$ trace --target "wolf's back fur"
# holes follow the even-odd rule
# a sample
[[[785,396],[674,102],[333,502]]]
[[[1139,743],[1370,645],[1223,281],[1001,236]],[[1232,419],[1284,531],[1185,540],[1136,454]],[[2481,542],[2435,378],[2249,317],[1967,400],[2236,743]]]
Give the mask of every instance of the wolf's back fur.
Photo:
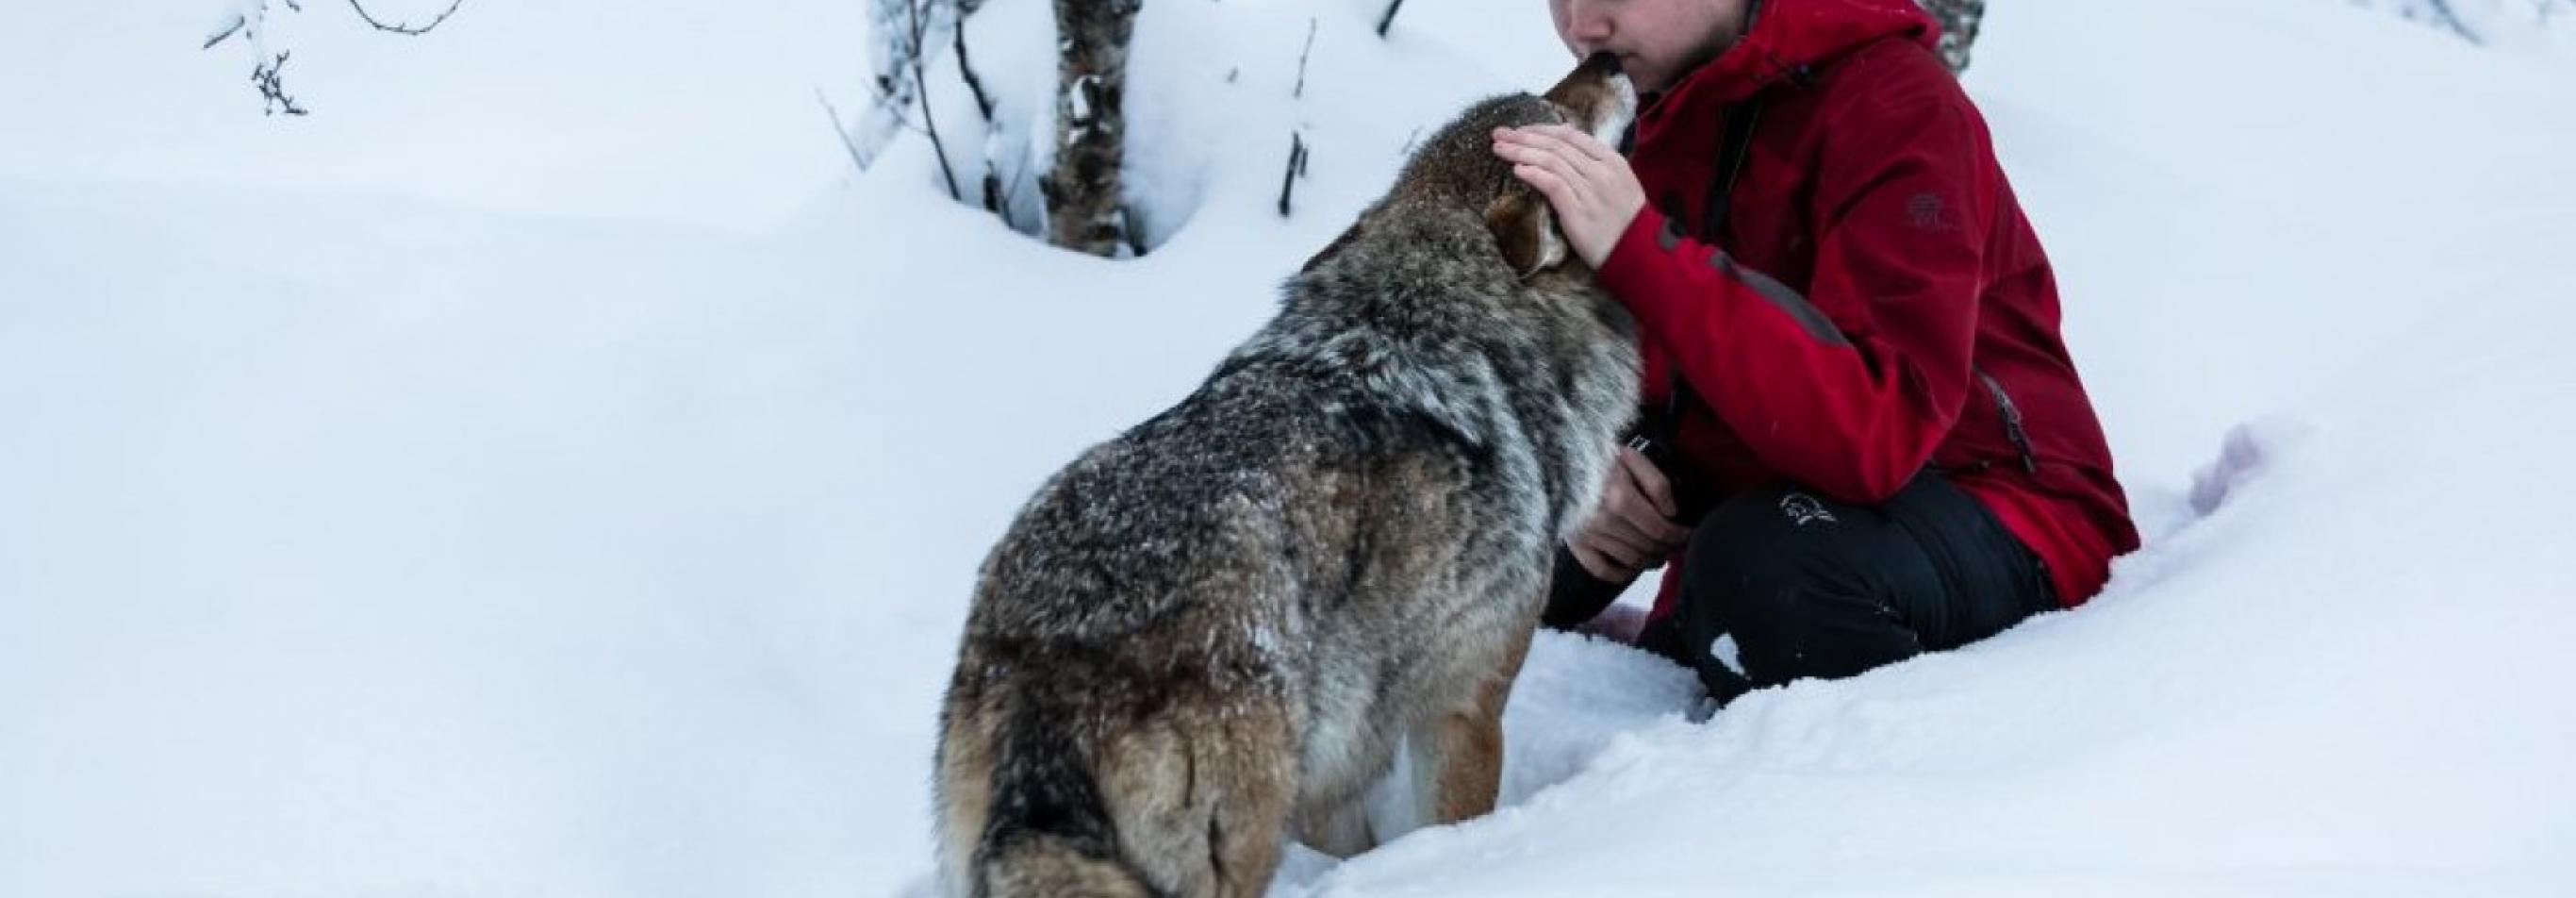
[[[1443,823],[1490,810],[1500,768],[1500,708],[1542,603],[1552,544],[1593,502],[1617,431],[1635,408],[1636,358],[1630,321],[1581,267],[1512,248],[1514,238],[1550,239],[1543,208],[1485,148],[1491,126],[1563,119],[1566,105],[1521,94],[1481,103],[1423,147],[1389,196],[1285,286],[1282,310],[1181,403],[1078,458],[1039,490],[985,563],[942,716],[938,779],[945,875],[957,895],[1260,895],[1286,836],[1344,854],[1373,844],[1359,801],[1404,745],[1416,762],[1418,812]]]

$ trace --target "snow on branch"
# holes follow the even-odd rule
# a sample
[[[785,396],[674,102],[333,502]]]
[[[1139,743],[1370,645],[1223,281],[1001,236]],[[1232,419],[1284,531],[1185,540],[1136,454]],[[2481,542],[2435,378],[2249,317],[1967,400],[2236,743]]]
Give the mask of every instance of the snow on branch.
[[[292,51],[269,52],[266,39],[270,0],[226,0],[200,48],[209,49],[239,34],[249,46],[254,66],[250,79],[263,98],[265,114],[282,112],[292,115],[306,115],[307,111],[286,94],[282,81],[282,69]],[[446,7],[424,24],[414,25],[407,21],[389,21],[376,15],[358,0],[347,0],[348,4],[364,22],[378,31],[409,36],[425,35],[443,24],[461,8],[462,0],[450,0]],[[289,11],[302,12],[302,4],[297,0],[279,0]]]
[[[246,40],[256,43],[262,40],[267,9],[266,0],[228,0],[219,14],[217,21],[201,45],[201,49],[210,48],[236,34],[244,34]],[[300,11],[302,7],[294,0],[283,0],[291,10]]]
[[[870,166],[897,134],[907,131],[922,133],[932,129],[911,119],[916,106],[927,113],[925,76],[942,41],[980,3],[961,0],[871,0],[870,18],[874,40],[874,72],[870,107],[858,122],[844,129],[848,146],[862,171]],[[969,69],[969,85],[980,104],[987,99],[979,84],[973,80]],[[962,47],[962,33],[954,39]]]
[[[940,7],[954,5],[943,0],[904,0],[906,34],[903,42],[908,51],[901,63],[908,67],[913,99],[917,101],[922,121],[922,130],[930,140],[945,183],[952,199],[962,200],[963,196],[945,144],[937,127],[928,91],[928,80],[924,60],[924,48],[931,45],[931,39],[939,28]],[[953,30],[959,23],[953,13],[944,24]]]

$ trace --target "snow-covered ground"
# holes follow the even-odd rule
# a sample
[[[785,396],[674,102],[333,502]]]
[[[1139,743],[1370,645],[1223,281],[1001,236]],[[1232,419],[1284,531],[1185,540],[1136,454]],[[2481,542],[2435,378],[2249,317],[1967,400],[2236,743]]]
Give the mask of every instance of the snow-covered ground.
[[[2576,52],[2576,0],[2348,0],[2356,5],[2384,11],[2478,45],[2517,51],[2565,55]]]
[[[933,719],[975,563],[1031,488],[1072,454],[1178,397],[1270,309],[1271,287],[1381,189],[1412,132],[1484,91],[1544,84],[1565,66],[1536,1],[1412,0],[1382,45],[1360,0],[1153,4],[1139,30],[1138,127],[1162,248],[1118,264],[1051,252],[944,198],[919,138],[853,177],[812,92],[855,103],[864,3],[697,7],[469,4],[421,40],[368,34],[334,4],[310,4],[273,33],[309,119],[262,121],[240,48],[193,49],[216,5],[125,1],[20,10],[0,167],[0,895],[878,895],[918,891],[928,870],[927,776]],[[2576,356],[2563,348],[2576,292],[2576,65],[2548,54],[2495,52],[2332,0],[2090,1],[1997,6],[1968,79],[2065,282],[2068,330],[2151,540],[2096,602],[1952,655],[1753,695],[1706,724],[1686,723],[1687,674],[1609,643],[1544,636],[1515,699],[1506,810],[1341,863],[1299,855],[1279,894],[2576,894],[2575,518]],[[1273,210],[1291,129],[1317,146],[1292,219]],[[1303,98],[1288,96],[1310,15],[1318,34]],[[1037,22],[1034,0],[989,0],[995,21]]]

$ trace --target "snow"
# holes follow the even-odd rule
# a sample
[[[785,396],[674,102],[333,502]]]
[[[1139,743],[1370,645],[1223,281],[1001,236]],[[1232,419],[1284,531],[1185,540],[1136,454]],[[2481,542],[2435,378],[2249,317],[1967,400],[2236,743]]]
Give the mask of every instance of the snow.
[[[2557,54],[2563,56],[2576,51],[2576,4],[2565,0],[2349,0],[2356,5],[2382,10],[2404,19],[2440,29],[2477,44],[2521,52]]]
[[[330,4],[267,20],[308,118],[263,119],[237,46],[196,51],[207,8],[130,2],[22,9],[0,158],[0,806],[0,895],[917,895],[930,869],[927,784],[933,720],[976,563],[1038,481],[1080,450],[1175,400],[1271,309],[1274,285],[1382,189],[1413,133],[1484,91],[1544,85],[1567,64],[1536,4],[1411,0],[1381,43],[1369,1],[1149,5],[1128,104],[1154,254],[1117,263],[1058,254],[947,198],[923,139],[908,134],[857,177],[813,93],[855,110],[867,41],[855,3],[656,8],[471,3],[428,38],[378,36]],[[2564,172],[2576,97],[2566,54],[2501,52],[2324,0],[2180,0],[1999,6],[1967,79],[2064,281],[2068,332],[2150,539],[2098,600],[1970,648],[1842,681],[1762,691],[1697,724],[1689,674],[1609,642],[1544,633],[1514,696],[1504,810],[1344,862],[1298,853],[1275,894],[2568,894],[2576,891],[2576,667],[2571,406],[2576,180]],[[1020,130],[951,144],[1017,154],[1042,127],[1045,60],[977,47]],[[1043,48],[1043,3],[991,0],[969,35]],[[1289,219],[1274,210],[1291,131],[1316,148]],[[1309,20],[1317,33],[1302,98],[1293,91]]]

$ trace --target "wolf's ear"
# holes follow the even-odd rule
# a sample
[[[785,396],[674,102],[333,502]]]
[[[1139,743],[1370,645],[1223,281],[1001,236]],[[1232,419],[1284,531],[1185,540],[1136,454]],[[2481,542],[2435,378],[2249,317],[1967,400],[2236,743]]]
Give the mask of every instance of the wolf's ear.
[[[1567,259],[1568,249],[1555,224],[1552,209],[1543,197],[1534,191],[1507,191],[1489,206],[1485,215],[1486,224],[1507,263],[1523,279],[1560,265]]]

